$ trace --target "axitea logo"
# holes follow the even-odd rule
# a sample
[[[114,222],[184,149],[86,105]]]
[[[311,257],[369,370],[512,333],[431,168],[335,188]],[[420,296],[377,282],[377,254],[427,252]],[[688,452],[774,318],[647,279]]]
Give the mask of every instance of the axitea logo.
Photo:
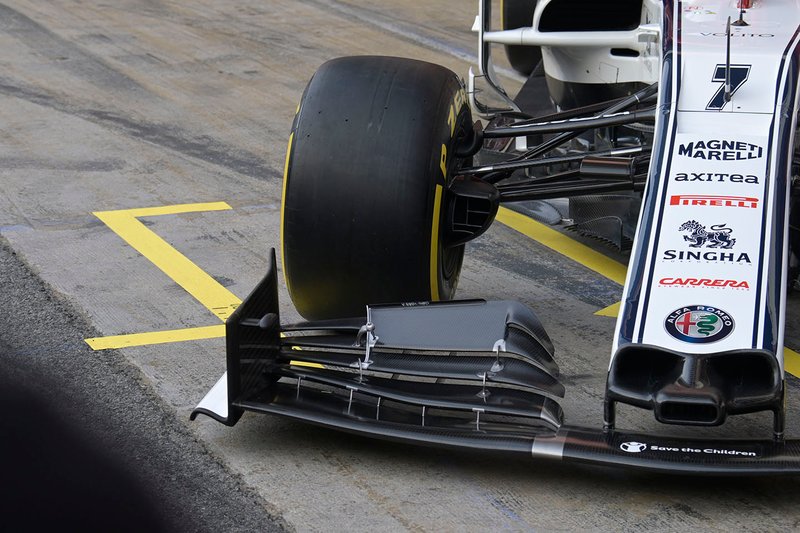
[[[670,205],[695,206],[739,207],[742,208],[758,208],[759,199],[754,197],[730,196],[706,195],[672,195],[670,201]]]
[[[678,278],[666,277],[659,280],[659,284],[663,286],[678,287],[708,287],[723,288],[746,289],[750,289],[748,282],[729,279],[690,278]]]
[[[674,180],[677,182],[701,182],[738,183],[759,184],[759,178],[755,175],[751,175],[719,173],[676,173]]]
[[[718,140],[708,140],[706,141],[696,141],[680,145],[678,149],[678,155],[690,158],[697,159],[720,161],[733,161],[759,159],[763,157],[763,148],[757,145],[740,141]]]

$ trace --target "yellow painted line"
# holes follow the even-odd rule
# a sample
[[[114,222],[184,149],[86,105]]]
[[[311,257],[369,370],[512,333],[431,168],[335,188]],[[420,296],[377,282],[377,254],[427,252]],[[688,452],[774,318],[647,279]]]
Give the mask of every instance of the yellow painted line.
[[[594,313],[596,315],[600,316],[604,316],[613,318],[617,318],[619,314],[621,306],[621,302],[617,302],[613,304]]]
[[[229,210],[233,209],[225,202],[211,202],[209,203],[177,204],[175,205],[141,208],[95,212],[94,215],[105,214],[115,215],[138,218],[142,217],[168,215],[180,214],[194,212],[216,211]]]
[[[122,239],[146,258],[224,322],[242,301],[137,219],[140,217],[171,215],[195,212],[230,210],[230,206],[224,202],[211,202],[109,211],[100,211],[93,213]],[[219,325],[184,329],[111,336],[85,339],[94,350],[100,350],[225,337],[225,325]]]
[[[583,265],[597,273],[619,284],[624,285],[627,270],[627,266],[614,260],[595,250],[570,238],[555,230],[526,216],[506,208],[501,207],[498,212],[497,220],[534,240],[571,259]],[[616,318],[619,312],[621,301],[596,312],[596,315]]]
[[[785,371],[795,376],[800,378],[800,353],[797,352],[788,348],[784,348],[784,367]]]
[[[219,325],[163,331],[129,334],[84,339],[93,350],[115,349],[138,346],[207,339],[225,337],[225,324]]]
[[[443,187],[437,184],[435,190],[434,206],[430,247],[430,276],[431,300],[436,301],[440,300],[438,258],[439,250],[439,222],[443,191]]]
[[[553,229],[526,216],[501,206],[496,217],[498,221],[565,256],[583,265],[597,273],[621,285],[625,282],[627,267],[597,251],[566,236]]]
[[[282,197],[280,215],[280,227],[279,240],[281,248],[281,262],[282,270],[284,274],[284,278],[288,289],[289,285],[288,277],[286,274],[285,262],[284,233],[285,208],[286,202],[286,192],[288,179],[288,175],[291,153],[293,142],[293,137],[294,131],[290,135],[287,147],[284,169],[282,187]],[[299,113],[299,103],[297,111]]]
[[[102,211],[93,213],[127,243],[150,261],[203,305],[223,321],[229,316],[242,301],[142,223],[137,217],[155,216],[203,211],[227,210],[232,208],[225,202],[214,203],[192,204],[113,211]]]

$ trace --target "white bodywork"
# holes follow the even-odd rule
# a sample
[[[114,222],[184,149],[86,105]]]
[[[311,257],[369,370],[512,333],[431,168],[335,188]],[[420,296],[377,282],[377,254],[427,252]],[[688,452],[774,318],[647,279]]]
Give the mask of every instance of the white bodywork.
[[[634,82],[655,83],[659,75],[659,35],[662,6],[659,0],[644,0],[640,27],[630,31],[564,32],[543,32],[538,29],[542,14],[553,0],[540,0],[537,4],[531,27],[509,30],[484,32],[483,37],[485,42],[497,44],[540,46],[545,70],[548,76],[563,82],[603,84]],[[611,54],[613,49],[623,49],[634,50],[639,53],[638,58]],[[480,14],[475,21],[474,31],[478,31],[481,23]]]
[[[627,344],[653,346],[684,354],[707,354],[738,350],[766,350],[774,355],[782,367],[791,160],[795,128],[796,82],[786,76],[796,76],[797,60],[793,56],[800,40],[800,0],[753,0],[743,12],[739,0],[643,0],[640,26],[630,31],[540,31],[540,23],[549,6],[562,0],[539,0],[530,27],[495,32],[480,18],[488,16],[484,2],[480,2],[475,27],[484,43],[541,46],[545,73],[551,79],[575,84],[659,83],[658,113],[651,165],[612,352]],[[500,85],[492,73],[486,46],[480,66],[490,85]],[[627,57],[612,53],[616,47],[639,53]],[[672,68],[663,69],[668,53]],[[669,70],[671,79],[659,79]]]
[[[696,1],[675,3],[673,40],[679,60],[672,72],[672,92],[660,104],[673,110],[667,132],[675,139],[665,139],[665,155],[659,169],[651,169],[652,203],[655,235],[638,233],[634,248],[643,250],[638,262],[630,267],[614,349],[615,353],[631,316],[636,316],[630,341],[687,353],[709,353],[740,349],[765,349],[773,352],[782,365],[787,239],[774,234],[776,226],[786,235],[790,176],[777,174],[775,162],[793,141],[779,137],[778,122],[794,109],[784,109],[786,99],[795,97],[784,89],[791,56],[799,41],[800,3],[796,0],[762,0],[746,13],[747,26],[731,28],[731,73],[738,69],[740,83],[727,104],[717,95],[725,82],[714,76],[726,62],[726,25],[729,16],[735,21],[740,16],[735,2]],[[719,333],[717,339],[690,340],[697,335],[696,314],[689,314],[697,305],[724,311],[718,322],[730,322],[730,331]],[[720,238],[695,238],[681,227],[694,220]],[[688,334],[683,340],[670,333],[674,321],[682,321],[678,329]],[[779,322],[776,334],[767,335],[768,320]],[[773,225],[777,208],[783,218]],[[793,137],[794,118],[788,134]]]

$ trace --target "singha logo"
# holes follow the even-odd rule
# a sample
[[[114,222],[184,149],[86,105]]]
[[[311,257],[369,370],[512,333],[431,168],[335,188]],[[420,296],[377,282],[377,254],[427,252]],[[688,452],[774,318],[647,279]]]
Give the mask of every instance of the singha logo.
[[[682,232],[688,231],[689,234],[683,236],[684,240],[690,242],[689,247],[696,248],[706,247],[710,248],[731,249],[737,240],[729,237],[733,230],[726,227],[726,224],[711,225],[711,231],[708,231],[705,226],[694,220],[690,220],[682,224],[678,229]]]

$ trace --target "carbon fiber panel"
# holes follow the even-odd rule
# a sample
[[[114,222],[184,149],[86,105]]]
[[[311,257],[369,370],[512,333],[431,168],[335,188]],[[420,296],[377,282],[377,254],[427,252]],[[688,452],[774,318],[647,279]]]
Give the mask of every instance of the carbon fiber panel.
[[[280,371],[281,375],[298,379],[311,380],[318,383],[373,396],[425,407],[469,411],[480,410],[488,414],[493,413],[513,416],[539,418],[555,427],[561,426],[563,417],[562,409],[554,400],[526,391],[504,388],[483,387],[479,385],[459,385],[436,382],[426,382],[370,377],[362,378],[359,374],[339,372],[326,369],[299,369],[294,367]]]
[[[378,372],[450,379],[475,380],[485,372],[488,382],[524,387],[557,397],[564,397],[564,386],[553,376],[523,360],[506,357],[502,359],[504,367],[501,372],[491,372],[492,367],[496,361],[496,357],[417,354],[386,354],[378,352],[372,354],[372,363],[369,367],[370,372]],[[294,360],[304,361],[319,364],[349,367],[363,356],[363,351],[359,353],[325,352],[304,349],[283,355]]]

